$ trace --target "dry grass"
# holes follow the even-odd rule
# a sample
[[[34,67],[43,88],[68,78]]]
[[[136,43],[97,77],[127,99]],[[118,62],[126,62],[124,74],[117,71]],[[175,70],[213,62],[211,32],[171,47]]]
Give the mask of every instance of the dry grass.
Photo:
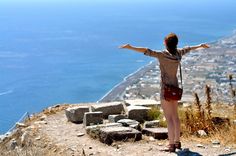
[[[160,127],[167,127],[167,123],[164,119],[164,117],[162,113],[163,112],[161,112],[159,107],[151,107],[151,108],[148,112],[148,117],[147,118],[149,121],[154,120],[159,120],[160,121],[159,124]]]
[[[214,139],[222,140],[221,141],[221,143],[226,145],[227,144],[236,144],[236,126],[232,124],[231,124],[234,119],[235,121],[235,110],[232,108],[235,106],[230,106],[223,104],[212,104],[211,97],[211,88],[208,86],[205,87],[206,100],[203,106],[199,100],[198,96],[196,93],[194,94],[195,100],[191,108],[180,108],[179,111],[180,119],[182,124],[181,125],[182,130],[184,138],[190,138],[199,137],[200,139],[204,139],[208,141]],[[203,138],[198,136],[198,130],[204,130],[207,134],[207,136]]]
[[[152,107],[150,108],[152,109],[148,110],[148,114],[147,119],[150,120],[160,120],[161,119],[161,115],[162,115],[159,107]]]

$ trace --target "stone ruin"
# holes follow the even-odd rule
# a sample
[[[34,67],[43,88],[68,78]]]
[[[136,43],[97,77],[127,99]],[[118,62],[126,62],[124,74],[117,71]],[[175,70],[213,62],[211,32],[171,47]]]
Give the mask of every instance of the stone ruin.
[[[125,141],[130,140],[137,141],[141,140],[143,135],[151,136],[156,139],[167,139],[167,128],[159,127],[159,121],[157,120],[151,121],[147,121],[148,111],[153,107],[159,107],[160,103],[154,100],[126,100],[128,101],[120,102],[98,103],[91,104],[84,106],[77,105],[73,107],[68,108],[64,111],[69,122],[72,122],[76,124],[83,124],[84,128],[86,129],[86,133],[93,138],[98,139],[102,142],[109,145],[113,143],[113,141]],[[143,126],[140,125],[143,124]]]

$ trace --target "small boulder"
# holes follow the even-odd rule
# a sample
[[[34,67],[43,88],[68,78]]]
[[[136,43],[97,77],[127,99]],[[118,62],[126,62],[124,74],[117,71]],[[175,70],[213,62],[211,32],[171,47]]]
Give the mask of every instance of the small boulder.
[[[154,120],[152,121],[145,121],[144,124],[144,128],[152,128],[159,127],[160,120]]]
[[[86,133],[89,135],[93,138],[99,138],[100,130],[101,128],[110,127],[122,127],[122,124],[120,123],[107,123],[105,124],[95,125],[91,126],[87,126],[86,129]]]
[[[142,135],[140,131],[137,130],[130,127],[108,127],[104,128],[101,128],[100,131],[100,141],[109,145],[110,145],[114,142],[112,141],[126,141],[128,139],[135,139],[133,140],[138,141],[142,139]]]
[[[81,137],[85,135],[85,133],[79,133],[75,136],[80,137]]]
[[[75,107],[67,108],[65,111],[66,116],[68,120],[68,121],[76,123],[80,123],[83,122],[84,113],[87,112],[89,112],[89,106],[77,106]]]
[[[89,126],[93,125],[102,124],[103,122],[103,113],[101,112],[86,112],[84,115],[83,122],[84,126]]]
[[[24,146],[29,138],[29,132],[27,131],[25,131],[20,138],[22,148]]]
[[[203,130],[198,130],[197,132],[198,136],[203,137],[207,136],[207,133]]]
[[[206,148],[204,145],[200,144],[196,144],[196,147],[202,148]]]
[[[17,143],[15,139],[12,139],[10,142],[10,149],[13,150],[17,147]]]
[[[91,110],[94,112],[99,111],[103,112],[103,117],[106,118],[110,115],[117,114],[122,114],[124,112],[124,108],[123,103],[119,102],[111,102],[107,103],[98,103],[91,106]]]
[[[220,145],[220,141],[218,140],[212,140],[212,144],[215,145]]]
[[[167,128],[163,128],[163,127],[161,128],[144,128],[142,131],[142,133],[147,135],[148,136],[152,136],[156,139],[167,139],[168,137],[168,132]]]
[[[16,125],[17,128],[23,128],[27,127],[27,125],[23,123],[17,122]]]
[[[160,106],[160,102],[156,101],[157,100],[145,99],[137,99],[133,100],[125,100],[126,107],[127,106],[139,106],[152,107],[156,107]]]
[[[138,120],[136,121],[142,122],[147,119],[148,110],[152,109],[147,107],[141,106],[128,106],[127,109],[127,114],[129,119]]]
[[[0,135],[0,143],[4,141],[7,137],[7,135]]]
[[[120,119],[122,120],[118,120],[117,123],[121,123],[124,127],[129,127],[139,130],[141,129],[140,124],[138,121],[129,119]]]
[[[120,114],[115,114],[117,115],[109,115],[108,118],[109,122],[117,122],[119,120],[128,118],[124,115]]]

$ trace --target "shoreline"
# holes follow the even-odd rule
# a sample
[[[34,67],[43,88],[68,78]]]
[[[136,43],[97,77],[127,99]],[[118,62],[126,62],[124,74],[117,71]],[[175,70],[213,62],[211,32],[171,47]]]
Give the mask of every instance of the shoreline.
[[[116,85],[101,98],[97,101],[97,103],[104,102],[108,102],[112,101],[121,95],[127,87],[128,86],[134,83],[147,71],[151,69],[156,65],[157,61],[154,59],[147,64],[137,69],[137,70],[130,74],[125,77],[121,82]]]
[[[97,103],[102,102],[110,102],[116,100],[120,101],[122,96],[123,97],[125,93],[128,86],[131,86],[137,83],[139,83],[139,79],[143,77],[145,73],[152,69],[158,64],[156,60],[154,59],[147,64],[141,67],[132,73],[126,76],[121,82],[117,84],[103,96],[97,101]],[[202,60],[205,57],[209,59],[215,59],[217,60],[212,52],[218,52],[228,50],[233,50],[235,49],[236,39],[236,30],[233,31],[232,31],[231,35],[222,37],[214,41],[207,42],[208,44],[212,46],[212,48],[205,50],[199,50],[203,52],[193,54],[196,55],[201,55],[202,58],[194,58]],[[209,75],[208,75],[210,71],[208,69],[204,70],[205,76],[203,77],[202,73],[202,69],[200,69],[200,76],[198,76],[194,73],[188,74],[189,73],[185,73],[184,77],[192,78],[195,79],[200,78],[200,77],[204,79],[203,82],[199,82],[198,80],[194,80],[199,83],[207,83],[212,80],[216,81],[217,80],[213,77],[209,77]],[[185,95],[184,101],[189,101],[192,96],[190,92],[194,92],[192,87],[196,84],[192,82],[192,86],[188,84],[185,88],[185,92],[189,92]],[[195,63],[195,60],[193,63],[188,61],[185,61],[182,63],[184,68],[189,62],[192,65],[196,66],[198,69],[202,63],[207,65],[210,63],[206,60],[200,63],[200,65]],[[217,63],[215,64],[213,63],[215,62],[211,62],[213,66],[215,66],[213,69],[217,70],[217,66],[216,64],[221,65]],[[190,54],[190,56],[185,56],[184,60],[192,59]],[[224,82],[215,82],[219,85],[221,83],[226,83]],[[202,99],[205,95],[200,95]],[[223,78],[222,75],[218,78]],[[192,69],[197,71],[194,72],[198,72],[196,69]],[[190,83],[187,80],[186,83]],[[230,101],[228,98],[226,101]],[[224,65],[227,66],[227,63]],[[234,72],[231,74],[235,74]],[[198,78],[194,78],[194,76],[196,77]],[[216,86],[214,87],[218,87],[220,86]],[[208,54],[205,53],[210,53]]]

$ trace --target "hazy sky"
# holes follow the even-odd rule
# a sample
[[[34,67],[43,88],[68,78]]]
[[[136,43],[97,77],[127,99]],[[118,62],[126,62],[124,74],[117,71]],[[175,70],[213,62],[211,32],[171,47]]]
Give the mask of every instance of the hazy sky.
[[[8,4],[12,5],[17,4],[17,5],[22,4],[24,5],[29,4],[52,4],[56,5],[61,4],[81,4],[88,3],[92,4],[101,3],[117,3],[121,4],[123,3],[125,5],[130,3],[134,4],[141,3],[145,3],[147,4],[151,2],[165,3],[168,4],[185,4],[185,3],[189,5],[202,4],[202,7],[205,7],[205,4],[210,4],[215,5],[220,4],[230,4],[234,2],[234,0],[0,0],[0,5],[4,4]],[[221,5],[217,5],[219,6]]]

